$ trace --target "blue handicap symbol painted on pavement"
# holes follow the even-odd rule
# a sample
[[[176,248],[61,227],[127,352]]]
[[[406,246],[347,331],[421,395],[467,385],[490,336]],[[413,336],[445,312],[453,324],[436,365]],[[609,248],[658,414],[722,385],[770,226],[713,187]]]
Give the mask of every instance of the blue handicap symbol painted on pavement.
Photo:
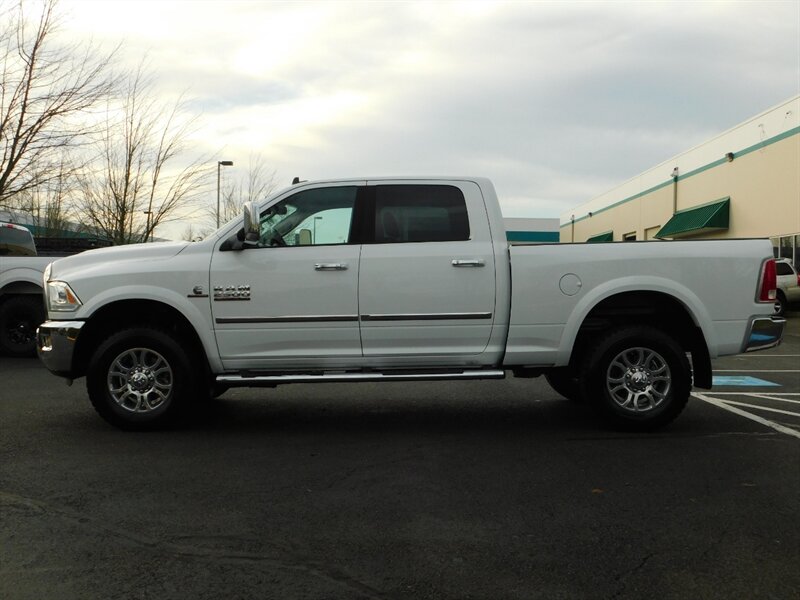
[[[712,386],[733,386],[756,387],[781,387],[779,384],[750,376],[719,376],[715,375],[712,379]]]

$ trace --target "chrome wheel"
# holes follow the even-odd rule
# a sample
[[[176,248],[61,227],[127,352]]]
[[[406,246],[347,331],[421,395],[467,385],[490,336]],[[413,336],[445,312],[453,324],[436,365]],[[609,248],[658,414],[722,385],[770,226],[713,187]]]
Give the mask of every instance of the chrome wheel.
[[[133,348],[120,353],[110,364],[107,375],[108,391],[113,401],[125,410],[136,413],[146,413],[162,407],[170,397],[174,383],[173,372],[168,362],[159,353],[147,348]]]
[[[665,359],[657,352],[648,348],[636,347],[626,349],[616,355],[610,363],[606,373],[606,386],[611,398],[618,407],[633,413],[641,413],[650,411],[661,405],[669,394],[672,380],[670,369]]]

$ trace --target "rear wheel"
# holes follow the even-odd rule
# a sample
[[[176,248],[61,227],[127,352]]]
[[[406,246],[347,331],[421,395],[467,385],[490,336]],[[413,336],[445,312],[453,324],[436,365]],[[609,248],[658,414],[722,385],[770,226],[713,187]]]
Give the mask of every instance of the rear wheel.
[[[44,305],[40,295],[14,295],[0,304],[0,351],[7,355],[15,357],[32,357],[36,355],[36,329],[45,319]]]
[[[92,404],[101,417],[113,425],[125,429],[153,429],[172,425],[186,408],[195,392],[188,356],[178,343],[165,332],[155,328],[141,327],[121,331],[111,335],[98,347],[90,360],[87,376],[87,390]]]
[[[613,333],[601,340],[587,358],[585,376],[581,385],[584,396],[594,404],[608,421],[615,426],[635,430],[652,430],[663,426],[675,419],[686,406],[691,389],[692,373],[686,354],[674,340],[660,330],[647,326],[632,326]]]

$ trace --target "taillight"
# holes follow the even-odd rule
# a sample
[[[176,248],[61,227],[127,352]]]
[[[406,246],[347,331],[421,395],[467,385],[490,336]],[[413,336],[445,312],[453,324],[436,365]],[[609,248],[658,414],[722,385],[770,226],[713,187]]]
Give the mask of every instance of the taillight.
[[[777,294],[776,289],[777,285],[776,266],[776,261],[770,258],[763,263],[760,281],[760,287],[758,297],[758,302],[775,302]]]

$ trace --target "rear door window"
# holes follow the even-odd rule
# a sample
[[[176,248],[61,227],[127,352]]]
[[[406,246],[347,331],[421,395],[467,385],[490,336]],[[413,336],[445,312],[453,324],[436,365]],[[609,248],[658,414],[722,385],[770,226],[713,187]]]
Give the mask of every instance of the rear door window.
[[[465,199],[463,193],[456,187],[449,185],[379,185],[375,188],[374,217],[374,243],[441,242],[470,240],[470,230]]]

